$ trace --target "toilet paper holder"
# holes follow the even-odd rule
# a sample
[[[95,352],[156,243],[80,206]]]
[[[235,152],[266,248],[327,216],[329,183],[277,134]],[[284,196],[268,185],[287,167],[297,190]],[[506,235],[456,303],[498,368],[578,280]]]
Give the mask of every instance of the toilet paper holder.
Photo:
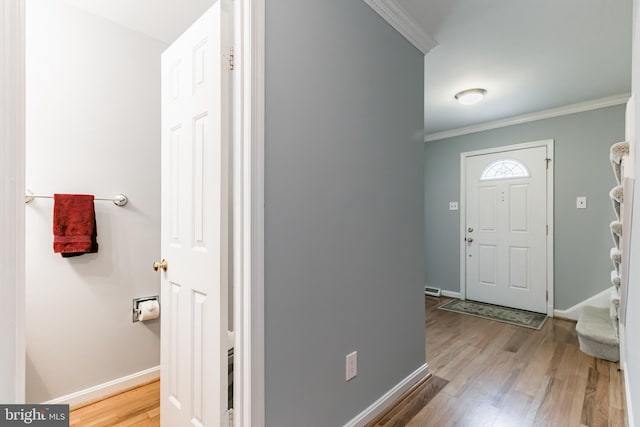
[[[148,301],[157,301],[159,304],[160,298],[157,294],[156,296],[153,296],[137,298],[133,299],[133,306],[132,310],[133,314],[133,322],[138,322],[140,321],[139,316],[141,311],[139,307],[141,303]]]

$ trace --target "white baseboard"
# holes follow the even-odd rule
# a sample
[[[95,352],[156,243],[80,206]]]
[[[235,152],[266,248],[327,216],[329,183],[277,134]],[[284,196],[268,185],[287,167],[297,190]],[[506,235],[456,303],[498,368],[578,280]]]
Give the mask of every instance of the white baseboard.
[[[459,292],[450,291],[446,290],[442,290],[441,293],[442,296],[453,298],[460,299],[462,298],[462,294]]]
[[[609,303],[611,291],[612,287],[611,287],[565,310],[554,310],[554,317],[558,317],[566,319],[578,320],[584,306],[588,305],[592,306],[601,307],[609,307]]]
[[[344,427],[363,427],[369,422],[373,420],[418,382],[427,377],[429,373],[427,364],[425,363],[386,393],[375,402],[354,418],[345,424]]]
[[[624,377],[625,391],[625,398],[627,418],[627,427],[635,427],[633,413],[632,403],[629,385],[629,381],[627,365],[626,360],[621,361],[621,368],[623,372]]]
[[[92,400],[98,399],[128,388],[159,378],[160,374],[160,366],[156,366],[145,370],[101,384],[82,390],[44,402],[42,404],[68,404],[73,406],[88,402]]]

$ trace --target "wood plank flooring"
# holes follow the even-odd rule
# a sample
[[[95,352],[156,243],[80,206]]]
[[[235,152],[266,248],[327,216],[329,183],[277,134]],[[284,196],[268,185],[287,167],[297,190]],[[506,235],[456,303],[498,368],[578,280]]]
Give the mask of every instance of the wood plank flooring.
[[[625,420],[622,376],[617,364],[596,359],[579,351],[574,322],[549,318],[540,331],[533,330],[436,309],[448,299],[425,298],[427,359],[432,377],[409,392],[406,398],[369,425],[379,427],[408,427],[487,426],[499,427],[552,426],[564,427],[583,426],[625,426]],[[159,380],[144,386],[74,410],[70,414],[71,426],[91,427],[96,426],[159,426]]]
[[[556,426],[561,427],[584,426],[625,426],[622,373],[618,371],[618,364],[596,359],[583,353],[579,349],[574,322],[549,318],[540,331],[534,330],[435,309],[448,299],[425,298],[426,313],[427,360],[433,376],[386,415],[370,426],[444,427],[449,426]]]
[[[104,399],[91,404],[71,409],[70,414],[70,427],[99,427],[113,426],[124,427],[128,426],[145,427],[160,427],[160,381],[156,380],[147,384]]]

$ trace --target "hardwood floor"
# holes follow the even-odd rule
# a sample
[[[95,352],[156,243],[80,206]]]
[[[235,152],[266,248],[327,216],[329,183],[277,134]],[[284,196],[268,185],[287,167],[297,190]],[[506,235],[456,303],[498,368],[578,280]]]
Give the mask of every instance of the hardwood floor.
[[[87,427],[99,427],[114,426],[123,427],[127,426],[154,427],[160,426],[160,380],[152,382],[96,402],[91,404],[72,409],[70,413],[70,426]]]
[[[533,330],[436,309],[445,299],[426,298],[427,359],[432,377],[387,415],[371,425],[378,426],[442,427],[451,426],[557,426],[561,427],[582,426],[625,426],[622,376],[617,364],[590,357],[579,350],[574,322],[548,318],[541,331]]]
[[[625,426],[622,376],[617,364],[596,359],[579,351],[574,322],[549,318],[540,331],[533,330],[436,309],[446,299],[425,298],[426,314],[427,359],[432,377],[412,389],[405,399],[370,425],[378,427],[405,426],[413,427],[482,426],[506,427],[545,426],[571,427],[576,426]],[[71,426],[159,426],[159,380],[144,386],[71,411]]]

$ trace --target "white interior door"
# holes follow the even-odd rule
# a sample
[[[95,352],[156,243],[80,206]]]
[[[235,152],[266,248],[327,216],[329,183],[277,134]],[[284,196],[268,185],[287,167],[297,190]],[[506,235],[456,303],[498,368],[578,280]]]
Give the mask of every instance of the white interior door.
[[[168,427],[197,426],[219,427],[228,425],[227,399],[228,251],[228,113],[229,47],[228,34],[230,19],[227,1],[219,0],[162,54],[162,198],[161,251],[168,264],[166,271],[162,272],[161,287],[162,314],[161,331],[161,424]]]
[[[543,313],[547,313],[547,199],[546,195],[547,181],[547,146],[537,147],[467,157],[466,164],[466,224],[465,228],[466,250],[466,298],[473,300]]]

